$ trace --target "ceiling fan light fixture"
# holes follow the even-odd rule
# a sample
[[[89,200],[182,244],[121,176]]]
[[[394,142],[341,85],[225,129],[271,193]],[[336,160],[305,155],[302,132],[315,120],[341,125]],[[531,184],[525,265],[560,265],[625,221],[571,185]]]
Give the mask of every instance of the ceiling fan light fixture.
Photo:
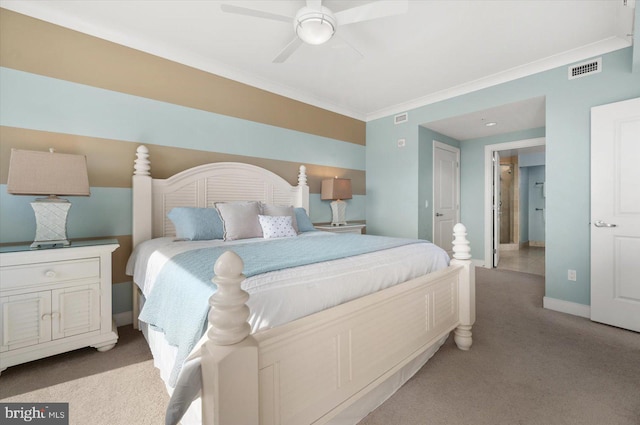
[[[335,34],[337,22],[330,10],[323,6],[320,10],[314,10],[304,6],[297,14],[294,23],[294,29],[298,37],[307,44],[318,45],[325,43]]]

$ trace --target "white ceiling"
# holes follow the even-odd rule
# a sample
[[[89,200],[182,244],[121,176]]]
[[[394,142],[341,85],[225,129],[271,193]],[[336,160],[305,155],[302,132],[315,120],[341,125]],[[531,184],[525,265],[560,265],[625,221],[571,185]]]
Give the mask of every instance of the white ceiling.
[[[422,124],[425,127],[460,141],[479,138],[529,129],[544,127],[546,123],[545,116],[545,97],[538,97],[522,101],[503,105],[493,108]],[[491,123],[495,125],[486,126]]]
[[[294,36],[293,26],[286,23],[221,12],[220,5],[224,3],[290,16],[306,3],[301,0],[219,1],[119,0],[64,1],[0,0],[0,6],[166,58],[365,121],[396,113],[544,70],[573,63],[631,45],[634,0],[625,7],[622,0],[409,0],[408,13],[338,27],[337,36],[322,46],[303,45],[285,63],[275,64],[271,61]],[[323,5],[336,12],[371,2],[354,0],[324,0]],[[521,111],[534,117],[541,104],[531,101],[534,111]],[[506,119],[496,116],[493,120],[506,125]],[[348,45],[363,53],[361,59]],[[520,123],[528,129],[535,125]]]

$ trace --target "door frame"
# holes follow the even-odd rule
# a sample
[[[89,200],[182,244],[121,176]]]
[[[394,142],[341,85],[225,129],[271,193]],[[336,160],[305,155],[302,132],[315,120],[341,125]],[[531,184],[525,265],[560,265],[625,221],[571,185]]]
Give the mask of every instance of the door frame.
[[[435,224],[435,216],[436,212],[435,203],[435,165],[436,157],[435,153],[437,148],[451,152],[456,154],[456,161],[458,165],[457,167],[455,187],[456,193],[456,212],[455,223],[460,223],[460,202],[461,198],[460,194],[461,188],[461,184],[460,179],[461,175],[460,148],[440,142],[436,140],[433,140],[432,153],[432,169],[434,173],[432,177],[432,197],[431,201],[432,209],[432,234],[435,238],[435,233],[436,229]]]
[[[493,152],[500,151],[533,147],[546,145],[546,137],[539,138],[527,139],[516,141],[493,144],[485,146],[485,168],[484,175],[485,179],[484,202],[484,268],[493,268],[493,216],[492,211],[493,205],[492,198],[493,160]]]
[[[501,208],[501,160],[500,151],[494,150],[492,153],[492,200],[491,204],[492,228],[492,245],[491,243],[492,257],[491,268],[499,266],[499,255],[501,216],[502,213]]]

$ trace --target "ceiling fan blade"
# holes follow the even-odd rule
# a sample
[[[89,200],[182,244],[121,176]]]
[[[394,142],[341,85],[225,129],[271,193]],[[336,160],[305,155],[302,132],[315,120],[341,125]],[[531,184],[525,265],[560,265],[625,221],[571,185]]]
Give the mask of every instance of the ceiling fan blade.
[[[282,63],[286,61],[300,46],[304,42],[297,37],[295,37],[274,59],[272,62],[275,63]]]
[[[290,24],[293,20],[293,17],[286,16],[258,10],[246,8],[229,4],[222,4],[220,7],[223,12],[243,15],[272,20],[277,21],[285,22]]]
[[[364,56],[361,52],[344,38],[339,36],[337,33],[334,37],[339,39],[341,41],[347,46],[355,53],[359,56],[359,59],[362,59]]]
[[[408,0],[381,0],[335,13],[333,13],[339,25],[345,25],[360,22],[396,15],[407,13],[408,9]]]
[[[316,10],[320,10],[322,6],[322,0],[306,0],[306,6],[311,9]]]

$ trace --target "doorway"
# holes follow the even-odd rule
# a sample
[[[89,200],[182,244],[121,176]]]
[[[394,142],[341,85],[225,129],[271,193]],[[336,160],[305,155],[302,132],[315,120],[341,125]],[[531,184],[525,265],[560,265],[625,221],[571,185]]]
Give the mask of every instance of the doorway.
[[[544,275],[544,197],[541,202],[536,195],[543,195],[544,187],[535,183],[544,183],[544,174],[540,176],[538,166],[535,172],[530,172],[533,168],[529,162],[520,163],[520,158],[525,158],[532,154],[541,154],[543,162],[545,138],[537,138],[485,146],[485,268],[499,268],[536,274]],[[531,239],[529,232],[531,222],[535,224],[535,237]],[[542,228],[542,237],[538,236]]]

